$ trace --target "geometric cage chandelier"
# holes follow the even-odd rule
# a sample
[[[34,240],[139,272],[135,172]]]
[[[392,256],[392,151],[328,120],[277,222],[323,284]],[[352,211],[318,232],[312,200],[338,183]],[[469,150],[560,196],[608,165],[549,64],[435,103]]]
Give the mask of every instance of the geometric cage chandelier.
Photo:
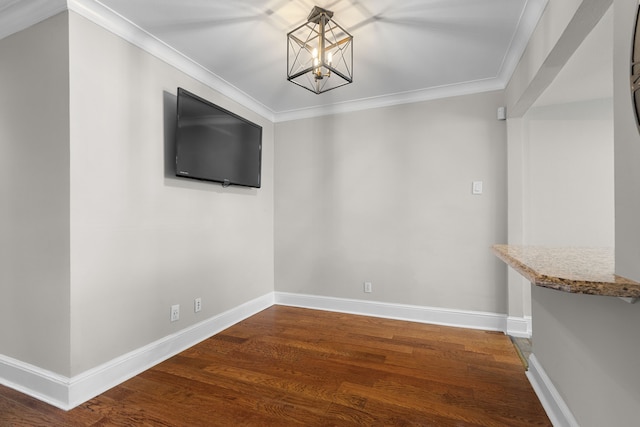
[[[287,56],[287,77],[289,81],[313,92],[319,94],[353,82],[353,37],[332,19],[334,12],[315,6],[309,15],[306,22],[287,34],[288,51]]]

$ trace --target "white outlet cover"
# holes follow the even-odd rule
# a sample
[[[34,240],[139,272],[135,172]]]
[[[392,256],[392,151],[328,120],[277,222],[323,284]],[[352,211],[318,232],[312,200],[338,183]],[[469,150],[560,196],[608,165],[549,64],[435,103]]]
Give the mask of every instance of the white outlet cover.
[[[170,319],[172,323],[173,322],[179,320],[179,305],[172,305],[171,308],[171,315]]]

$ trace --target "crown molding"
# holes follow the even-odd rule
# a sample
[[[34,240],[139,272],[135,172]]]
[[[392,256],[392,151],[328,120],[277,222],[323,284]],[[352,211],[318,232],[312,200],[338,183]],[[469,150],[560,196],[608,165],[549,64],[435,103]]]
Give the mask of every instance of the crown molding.
[[[275,118],[273,111],[238,88],[149,33],[126,18],[103,4],[97,0],[67,0],[69,9],[145,51],[242,105],[247,108],[273,122]]]
[[[513,38],[498,75],[494,78],[443,86],[325,105],[293,110],[276,112],[217,75],[152,35],[123,16],[103,4],[98,0],[14,0],[0,10],[0,39],[19,31],[66,10],[72,11],[138,47],[272,122],[280,122],[398,105],[504,89],[511,77],[542,14],[547,6],[548,0],[528,0],[521,16],[517,31]]]
[[[223,79],[155,37],[121,15],[106,6],[97,0],[14,0],[0,10],[0,40],[47,19],[57,14],[68,10],[78,14],[172,66],[271,121],[275,121],[275,113],[270,109]]]
[[[499,90],[503,90],[506,86],[506,82],[496,78],[488,79],[442,86],[363,99],[299,109],[276,113],[275,122],[281,122],[315,117],[336,114],[340,114],[375,108],[379,108],[451,97]]]
[[[276,113],[275,122],[281,122],[334,114],[339,114],[374,108],[426,101],[444,98],[505,89],[515,70],[527,46],[528,42],[545,10],[549,0],[527,0],[519,20],[516,33],[512,39],[500,69],[496,77],[482,80],[454,84],[408,92],[392,94],[382,96],[326,105],[280,112]]]
[[[521,58],[534,31],[548,4],[548,0],[528,0],[520,17],[516,32],[512,39],[498,74],[498,78],[505,83],[505,87],[511,78]]]
[[[0,40],[11,35],[27,28],[66,10],[67,10],[67,0],[32,0],[28,1],[20,0],[13,0],[0,9]]]

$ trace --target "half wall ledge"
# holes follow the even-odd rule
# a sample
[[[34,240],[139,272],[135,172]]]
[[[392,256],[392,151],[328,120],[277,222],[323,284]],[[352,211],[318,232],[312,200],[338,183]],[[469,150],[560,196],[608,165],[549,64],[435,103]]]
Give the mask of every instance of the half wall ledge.
[[[640,283],[615,274],[614,248],[575,247],[552,247],[497,244],[492,246],[492,250],[496,256],[513,268],[535,285],[564,292],[583,294],[618,297],[630,303],[634,303],[640,296]]]

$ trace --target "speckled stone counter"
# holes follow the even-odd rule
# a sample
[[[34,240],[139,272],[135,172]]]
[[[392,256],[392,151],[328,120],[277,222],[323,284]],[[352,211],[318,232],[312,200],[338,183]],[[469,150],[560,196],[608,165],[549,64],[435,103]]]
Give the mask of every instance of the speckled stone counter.
[[[614,274],[614,248],[559,248],[532,246],[494,245],[491,249],[498,257],[512,267],[535,285],[565,292],[628,298],[640,298],[640,283]]]

